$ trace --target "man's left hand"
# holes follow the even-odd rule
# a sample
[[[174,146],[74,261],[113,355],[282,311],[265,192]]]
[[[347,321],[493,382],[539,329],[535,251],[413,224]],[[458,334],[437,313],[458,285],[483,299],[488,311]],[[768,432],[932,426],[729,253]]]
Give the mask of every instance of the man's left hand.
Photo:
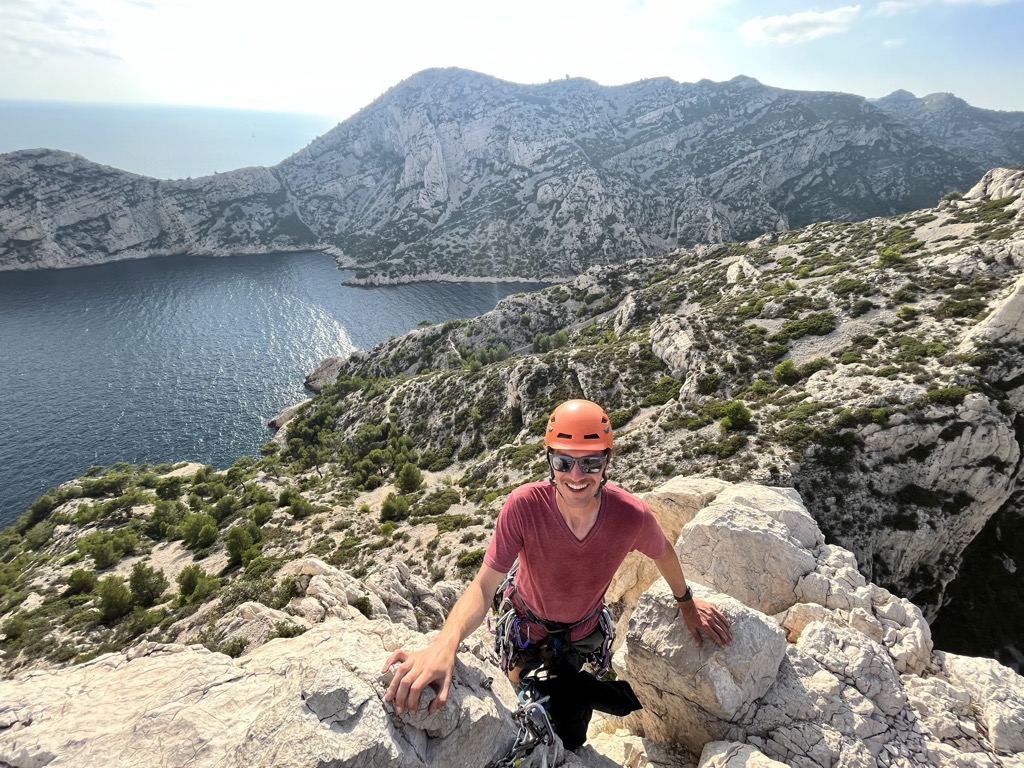
[[[698,648],[702,646],[701,630],[707,633],[718,646],[729,645],[732,641],[732,636],[729,630],[730,623],[727,617],[723,614],[712,604],[695,596],[691,601],[677,603],[681,614]]]

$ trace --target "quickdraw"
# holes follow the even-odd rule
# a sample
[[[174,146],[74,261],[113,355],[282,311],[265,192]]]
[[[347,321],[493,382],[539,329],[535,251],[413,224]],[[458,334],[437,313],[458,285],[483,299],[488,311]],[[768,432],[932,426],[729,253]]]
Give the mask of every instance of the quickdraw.
[[[519,705],[512,715],[514,721],[519,724],[519,730],[515,740],[506,755],[499,760],[488,763],[484,768],[515,768],[540,745],[546,748],[542,756],[541,768],[547,768],[547,748],[553,744],[555,735],[546,707],[550,697],[535,698],[537,694],[536,688],[531,681],[527,680],[521,685],[518,695]]]

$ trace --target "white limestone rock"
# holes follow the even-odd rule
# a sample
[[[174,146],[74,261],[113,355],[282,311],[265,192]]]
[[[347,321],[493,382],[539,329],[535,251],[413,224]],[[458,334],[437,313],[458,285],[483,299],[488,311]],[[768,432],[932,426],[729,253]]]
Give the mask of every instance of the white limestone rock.
[[[785,768],[785,764],[771,759],[767,757],[751,746],[734,742],[716,741],[706,744],[701,754],[699,768]]]
[[[278,767],[282,765],[395,766],[478,766],[508,749],[516,732],[507,707],[515,702],[510,690],[484,687],[497,670],[479,661],[459,662],[447,709],[435,716],[397,717],[382,700],[384,687],[379,673],[390,651],[413,640],[408,631],[387,622],[342,623],[333,620],[297,638],[271,641],[239,661],[195,647],[144,644],[124,654],[112,654],[66,670],[28,674],[0,684],[0,764],[21,768],[59,761],[81,766],[118,766],[148,768],[155,765]]]
[[[650,335],[652,352],[668,366],[670,374],[676,379],[685,380],[695,372],[701,372],[707,356],[695,343],[693,336],[684,320],[673,315],[660,315],[652,325]]]
[[[966,657],[948,653],[936,653],[936,657],[946,678],[956,686],[967,691],[971,697],[972,703],[980,709],[982,722],[987,728],[988,740],[999,753],[1024,753],[1024,679],[993,659]]]
[[[293,634],[303,632],[311,626],[311,622],[282,611],[276,610],[257,602],[247,601],[236,607],[219,619],[213,627],[210,639],[219,646],[231,643],[241,644],[240,650],[255,648],[278,636],[283,632]]]
[[[712,601],[729,618],[734,639],[732,645],[719,647],[705,638],[701,648],[697,648],[673,601],[664,581],[654,584],[641,598],[629,622],[628,636],[612,662],[617,672],[631,683],[646,708],[635,715],[647,737],[662,741],[680,742],[696,755],[706,741],[724,737],[730,721],[741,717],[773,684],[785,652],[785,636],[776,624],[763,615],[724,595],[696,586],[694,595]]]
[[[796,588],[801,578],[815,569],[815,558],[801,543],[801,538],[815,542],[820,535],[806,511],[787,491],[753,486],[742,486],[720,494],[684,528],[677,548],[684,571],[695,580],[719,591],[727,591],[747,605],[769,614],[779,613],[798,601]]]

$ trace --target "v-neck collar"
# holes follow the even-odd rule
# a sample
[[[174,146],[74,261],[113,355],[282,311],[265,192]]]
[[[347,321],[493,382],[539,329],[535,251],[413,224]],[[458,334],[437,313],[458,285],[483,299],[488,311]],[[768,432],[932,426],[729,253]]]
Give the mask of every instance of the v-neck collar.
[[[599,502],[598,507],[593,524],[590,529],[584,537],[580,538],[576,535],[560,510],[557,503],[558,499],[557,488],[552,487],[553,492],[551,496],[550,504],[553,512],[557,517],[563,531],[577,546],[582,546],[594,536],[604,517],[603,512],[605,497],[603,486],[600,490]]]

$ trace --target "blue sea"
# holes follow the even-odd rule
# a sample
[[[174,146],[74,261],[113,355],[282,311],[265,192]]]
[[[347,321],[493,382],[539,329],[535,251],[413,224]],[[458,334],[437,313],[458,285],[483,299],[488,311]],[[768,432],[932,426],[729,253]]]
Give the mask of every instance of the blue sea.
[[[55,271],[0,274],[0,412],[5,436],[0,442],[0,527],[14,521],[37,495],[95,465],[193,460],[224,468],[242,455],[255,455],[271,435],[266,423],[284,408],[307,397],[302,381],[324,358],[368,347],[420,324],[479,314],[492,308],[503,295],[540,286],[517,284],[426,284],[373,288],[344,287],[346,276],[327,255],[308,253],[211,259],[176,257]],[[336,125],[332,117],[197,108],[0,102],[0,152],[41,147],[73,151],[97,162],[157,178],[195,177],[247,166],[276,164]]]
[[[102,164],[160,179],[197,177],[254,165],[269,166],[277,164],[335,126],[339,120],[329,116],[170,106],[73,104],[53,102],[0,101],[0,153],[21,149],[46,148],[70,151]]]
[[[194,460],[224,468],[243,455],[258,456],[259,447],[272,436],[267,422],[286,407],[309,396],[302,381],[324,358],[371,346],[420,325],[485,313],[507,294],[540,287],[536,284],[431,283],[365,289],[341,284],[350,275],[321,253],[221,257],[172,257],[63,270],[0,273],[0,407],[5,429],[0,445],[0,526],[11,524],[36,496],[96,465]]]

